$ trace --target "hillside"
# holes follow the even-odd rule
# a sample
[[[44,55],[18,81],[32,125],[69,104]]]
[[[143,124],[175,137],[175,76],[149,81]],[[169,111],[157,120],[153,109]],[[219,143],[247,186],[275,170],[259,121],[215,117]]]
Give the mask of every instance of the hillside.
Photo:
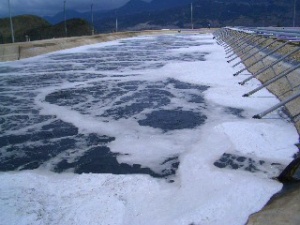
[[[51,25],[50,23],[43,19],[36,16],[27,15],[23,16],[12,17],[13,22],[15,37],[15,42],[21,42],[26,41],[27,34],[31,41],[45,39],[63,37],[65,36],[64,22],[59,23],[55,25]],[[68,36],[74,36],[91,35],[91,27],[88,22],[82,19],[72,19],[67,21],[67,30]],[[8,18],[0,19],[0,43],[9,43],[12,41],[11,38],[10,23]]]
[[[46,27],[42,27],[34,29],[28,30],[28,36],[29,34],[31,40],[37,40],[53,38],[66,37],[65,33],[64,22],[62,22],[57,24],[52,26],[52,25]],[[67,27],[67,36],[71,37],[73,36],[77,36],[90,35],[91,33],[91,27],[88,22],[82,19],[71,19],[66,21]]]
[[[294,0],[262,0],[258,1],[254,0],[193,0],[193,20],[194,28],[198,28],[207,27],[209,23],[212,27],[235,26],[291,26],[293,18],[293,6]],[[115,26],[116,16],[118,19],[118,31],[171,28],[178,29],[191,28],[191,0],[154,0],[150,2],[146,2],[139,0],[131,0],[118,9],[107,11],[94,11],[94,22],[96,33],[107,33],[115,31]],[[33,16],[19,16],[13,18],[14,22],[16,41],[25,41],[25,35],[29,35],[31,40],[35,40],[49,38],[65,36],[63,20],[63,15],[61,12],[52,17],[47,18],[51,23],[55,22],[58,24],[54,25],[39,17]],[[80,13],[71,10],[66,12],[68,20],[68,36],[78,36],[91,34],[91,27],[87,21],[91,21],[91,12]],[[0,19],[0,43],[7,43],[11,41],[9,23],[9,19]],[[299,21],[300,13],[297,13],[296,21]],[[300,4],[297,4],[297,11],[300,11]],[[79,19],[70,19],[72,18],[81,18]]]
[[[39,17],[30,15],[21,15],[23,16],[19,16],[13,17],[13,24],[15,36],[15,41],[18,42],[24,41],[26,40],[25,36],[27,31],[29,30],[36,29],[42,27],[46,27],[50,25],[47,21]],[[10,23],[9,18],[3,18],[5,19],[0,19],[0,43],[6,43],[11,42],[11,36]]]
[[[213,27],[232,26],[291,26],[293,14],[293,0],[288,0],[284,1],[278,0],[262,0],[258,1],[250,0],[193,0],[194,16],[194,28],[207,27],[210,23]],[[118,10],[119,26],[119,30],[162,28],[191,28],[191,0],[154,0],[150,3],[141,4],[140,0],[132,0]],[[114,30],[116,13],[104,18],[97,18],[95,24],[96,28],[101,32],[109,32]],[[296,10],[300,11],[300,5],[299,3]]]

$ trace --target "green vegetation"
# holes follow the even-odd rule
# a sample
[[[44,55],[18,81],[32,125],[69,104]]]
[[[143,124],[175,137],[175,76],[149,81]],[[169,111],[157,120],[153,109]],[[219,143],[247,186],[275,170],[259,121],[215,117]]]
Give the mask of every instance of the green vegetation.
[[[52,26],[50,25],[45,27],[41,27],[34,29],[28,30],[28,32],[27,33],[31,40],[37,40],[48,39],[53,38],[66,37],[64,22],[62,22]],[[90,35],[92,29],[88,22],[82,19],[71,19],[66,21],[67,29],[67,35],[68,37],[79,36]]]
[[[13,22],[15,37],[15,42],[22,42],[26,41],[26,35],[31,41],[36,40],[54,38],[65,37],[64,21],[55,25],[52,25],[45,20],[39,17],[30,15],[23,15],[21,16],[17,16],[12,18]],[[67,21],[67,32],[68,36],[74,36],[91,35],[91,27],[88,22],[82,19],[72,19]],[[11,43],[12,39],[11,38],[10,22],[8,18],[0,19],[0,43]]]
[[[23,16],[12,17],[13,22],[15,37],[15,41],[17,42],[24,41],[26,40],[25,36],[28,31],[34,29],[41,27],[46,27],[50,25],[47,21],[41,18],[36,16],[26,15],[21,15]],[[9,18],[3,18],[5,19],[0,19],[0,43],[8,43],[12,41],[11,36],[10,23]]]

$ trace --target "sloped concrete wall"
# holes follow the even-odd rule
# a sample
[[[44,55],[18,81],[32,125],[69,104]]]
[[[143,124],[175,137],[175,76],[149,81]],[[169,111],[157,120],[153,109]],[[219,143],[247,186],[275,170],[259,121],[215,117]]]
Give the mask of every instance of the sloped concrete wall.
[[[176,30],[149,30],[147,31],[142,31],[122,32],[105,34],[101,34],[92,36],[87,36],[67,38],[60,38],[29,42],[25,42],[9,44],[4,44],[0,45],[0,61],[12,61],[31,57],[43,54],[66,49],[72,48],[80,46],[116,40],[118,39],[134,37],[144,35],[169,34],[174,34],[179,32]],[[217,29],[197,29],[193,30],[182,30],[182,34],[186,32],[199,34],[210,33],[214,32]]]
[[[47,53],[76,47],[86,45],[115,40],[125,38],[133,37],[143,35],[149,35],[156,34],[162,32],[174,33],[177,31],[145,31],[141,32],[123,32],[119,33],[103,34],[91,36],[87,36],[68,38],[61,38],[44,40],[40,41],[26,42],[7,44],[0,45],[0,61],[12,61],[31,57]]]
[[[282,193],[273,197],[263,209],[256,213],[250,216],[246,224],[251,225],[296,225],[300,224],[300,219],[299,215],[300,207],[299,201],[300,199],[300,185],[298,182]],[[300,68],[279,79],[266,88],[275,95],[281,101],[299,92],[300,90]],[[290,68],[300,63],[300,52],[298,51],[290,57],[284,62],[279,63],[270,68],[256,77],[263,84]],[[277,41],[264,51],[260,51],[260,48],[252,48],[252,46],[245,47],[242,52],[236,52],[239,57],[244,60],[244,65],[248,67],[274,49],[283,43],[282,41]],[[268,65],[270,65],[281,57],[299,47],[299,45],[290,43],[292,44],[288,44],[274,55],[266,57],[265,59],[261,60],[254,66],[250,67],[248,71],[252,74],[256,74]],[[290,117],[293,121],[300,135],[300,96],[294,100],[286,104],[285,107]],[[239,35],[237,31],[232,31],[231,35]],[[274,40],[269,40],[263,45],[265,46]],[[248,56],[252,55],[255,54],[255,55],[247,60]],[[249,76],[245,76],[246,79]]]
[[[283,100],[297,93],[299,93],[300,89],[300,68],[287,75],[281,78],[268,86],[267,85],[267,89],[275,95],[279,100]],[[267,70],[256,77],[263,84],[281,73],[292,67],[294,62],[300,63],[300,52],[296,52],[295,54],[291,55],[291,57],[283,62],[277,64]],[[288,44],[274,55],[274,54],[264,59],[259,61],[255,66],[250,67],[248,71],[253,74],[255,74],[260,71],[266,66],[271,64],[281,57],[299,47],[300,46],[296,44],[292,43]],[[244,65],[248,67],[258,60],[264,56],[270,51],[274,49],[283,43],[282,41],[278,41],[271,45],[264,53],[257,48],[252,49],[251,50],[252,46],[245,47],[243,51],[238,53],[239,57],[244,60],[245,59],[256,52],[259,52],[249,59],[244,61]],[[288,114],[293,121],[298,132],[300,135],[300,96],[285,105]],[[273,41],[271,38],[267,43]],[[267,44],[265,42],[264,46]],[[256,43],[258,44],[258,40]],[[233,33],[234,36],[234,30]]]
[[[18,60],[19,58],[19,53],[20,49],[19,45],[3,45],[1,46],[0,47],[0,61],[9,61]]]

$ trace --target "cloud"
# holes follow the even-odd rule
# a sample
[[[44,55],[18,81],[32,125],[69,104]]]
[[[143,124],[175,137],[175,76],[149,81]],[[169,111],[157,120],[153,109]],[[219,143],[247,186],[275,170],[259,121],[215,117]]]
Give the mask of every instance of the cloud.
[[[63,10],[64,0],[10,0],[12,16],[13,15],[32,14],[42,16],[53,15]],[[128,0],[66,0],[66,8],[70,10],[75,10],[80,12],[89,11],[92,3],[95,10],[103,10],[117,8],[125,4]],[[8,0],[0,0],[0,17],[8,17],[9,13],[8,8]],[[152,1],[150,0],[142,0],[145,1]]]

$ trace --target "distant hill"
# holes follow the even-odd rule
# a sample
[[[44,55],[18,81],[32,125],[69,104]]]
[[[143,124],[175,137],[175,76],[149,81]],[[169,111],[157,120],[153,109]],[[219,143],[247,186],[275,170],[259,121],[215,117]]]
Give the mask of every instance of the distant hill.
[[[27,33],[31,40],[38,40],[54,38],[64,37],[66,36],[64,22],[62,22],[55,25],[51,25],[46,27],[42,27],[34,29],[28,30]],[[90,35],[91,33],[91,27],[89,23],[82,19],[71,19],[66,21],[67,27],[67,35],[68,37],[77,36]]]
[[[149,3],[141,3],[140,0],[132,0],[117,11],[119,26],[119,30],[133,30],[171,28],[191,28],[191,2],[193,2],[193,22],[195,28],[207,27],[210,23],[212,27],[235,26],[291,26],[293,17],[293,4],[294,0],[243,0],[160,0],[154,0]],[[110,17],[95,19],[95,25],[96,29],[101,32],[111,32],[115,27],[115,14]],[[297,11],[300,12],[300,4],[297,4]],[[300,18],[299,13],[296,22]]]
[[[87,20],[89,19],[90,13],[81,13],[74,10],[67,10],[66,12],[66,16],[67,20],[72,19],[79,18]],[[54,25],[55,24],[57,24],[63,21],[64,21],[64,12],[62,11],[63,12],[58,12],[56,15],[52,16],[48,16],[42,17],[50,23]]]
[[[24,41],[26,40],[25,36],[27,31],[30,30],[42,27],[46,27],[50,25],[47,21],[39,17],[30,15],[21,15],[23,16],[19,16],[13,17],[13,24],[15,36],[15,41],[17,42]],[[0,19],[0,43],[7,43],[12,41],[11,36],[10,23],[9,18],[3,18],[5,19]]]
[[[94,11],[94,16],[95,20],[99,20],[103,19],[114,18],[117,16],[124,16],[133,15],[145,12],[155,12],[162,11],[180,6],[186,5],[191,3],[191,0],[152,0],[151,2],[147,2],[140,0],[130,0],[125,4],[118,9],[110,10],[106,10]],[[71,10],[67,10],[66,15],[67,19],[77,18],[81,18],[90,21],[91,19],[91,12],[89,11],[81,13],[77,11]],[[47,16],[43,18],[52,24],[54,24],[63,21],[64,17],[64,12],[62,11],[53,16]]]
[[[131,0],[118,9],[107,11],[94,11],[94,25],[97,33],[106,33],[115,31],[116,16],[118,19],[118,25],[119,31],[134,30],[152,29],[173,28],[178,29],[191,28],[191,2],[193,2],[193,20],[194,28],[198,28],[207,27],[209,23],[212,27],[235,26],[291,26],[293,19],[293,6],[294,0],[200,0],[153,0],[150,2],[146,2],[139,0]],[[61,12],[52,17],[47,17],[47,21],[41,18],[33,16],[29,16],[13,17],[16,35],[16,41],[24,41],[26,33],[33,40],[57,37],[62,37],[65,35],[63,23],[64,14]],[[68,10],[66,14],[68,21],[68,36],[72,36],[87,35],[91,34],[91,27],[87,21],[91,22],[91,11],[83,13]],[[0,43],[6,43],[11,41],[8,19],[0,19]],[[297,13],[296,22],[300,21],[300,13]],[[297,4],[297,12],[300,12],[300,4]]]
[[[116,10],[119,13],[117,14],[127,15],[134,14],[138,13],[143,12],[146,10],[150,10],[151,4],[140,0],[130,0],[128,3]]]
[[[123,6],[116,10],[118,15],[120,16],[137,14],[145,12],[159,12],[164,11],[182,6],[188,5],[193,1],[189,0],[153,0],[150,2],[145,2],[141,0],[131,0],[128,2]]]
[[[293,8],[294,0],[213,0],[153,0],[150,2],[145,2],[141,0],[130,0],[120,8],[108,11],[94,11],[94,22],[96,30],[101,33],[106,32],[111,32],[115,30],[115,23],[116,17],[118,17],[119,27],[119,31],[132,30],[171,28],[191,28],[191,2],[193,2],[193,8],[194,28],[206,27],[210,23],[212,27],[233,26],[292,26]],[[91,12],[80,13],[75,11],[67,11],[67,18],[71,18],[78,17],[90,21],[91,16]],[[64,18],[62,12],[47,20],[52,23],[60,21]],[[297,4],[297,11],[300,12],[300,4]],[[297,13],[298,16],[296,21],[300,21],[300,13]]]
[[[50,23],[43,19],[39,17],[26,15],[27,16],[21,16],[13,17],[13,23],[15,34],[15,42],[21,42],[26,41],[26,34],[30,39],[31,41],[44,39],[64,37],[66,36],[65,33],[64,22],[59,23],[55,25],[51,25]],[[71,19],[66,21],[67,27],[67,36],[76,36],[91,35],[91,28],[90,24],[86,21],[82,19]],[[9,19],[7,18],[5,19],[0,19],[0,43],[11,43],[11,35]]]

